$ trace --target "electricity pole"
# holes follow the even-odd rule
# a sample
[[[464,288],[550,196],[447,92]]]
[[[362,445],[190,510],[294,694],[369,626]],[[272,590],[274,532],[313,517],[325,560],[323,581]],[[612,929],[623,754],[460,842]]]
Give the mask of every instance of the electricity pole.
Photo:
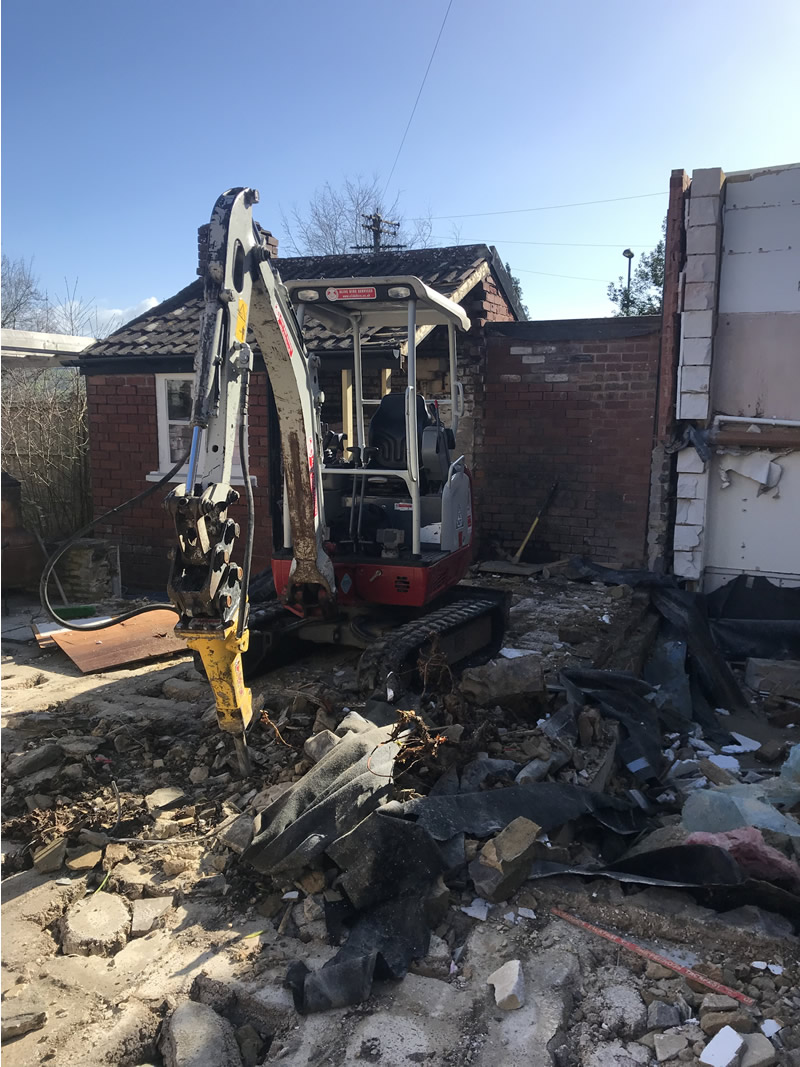
[[[354,250],[378,252],[384,250],[402,250],[406,246],[399,244],[382,244],[382,236],[396,236],[400,223],[384,219],[377,209],[373,214],[361,216],[366,220],[362,224],[363,229],[372,234],[372,243],[369,245],[351,246]]]

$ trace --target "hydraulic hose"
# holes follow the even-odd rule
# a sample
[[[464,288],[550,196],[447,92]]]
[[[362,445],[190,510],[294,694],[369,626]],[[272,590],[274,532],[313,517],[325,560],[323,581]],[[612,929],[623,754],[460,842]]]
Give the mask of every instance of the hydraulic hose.
[[[254,539],[255,514],[254,497],[249,471],[248,445],[250,369],[244,371],[240,411],[239,438],[240,462],[243,475],[247,508],[247,519],[248,525],[243,564],[243,572],[236,635],[241,638],[246,622],[249,608],[247,600],[249,587]]]
[[[163,610],[175,610],[171,604],[151,604],[137,608],[108,620],[94,623],[76,624],[59,616],[49,600],[48,587],[50,577],[58,561],[71,546],[96,526],[111,517],[121,513],[149,496],[171,481],[190,456],[188,450],[167,474],[155,483],[134,497],[93,519],[67,539],[47,561],[43,570],[39,586],[40,601],[43,608],[53,620],[68,629],[79,631],[95,631],[104,629],[150,611]]]

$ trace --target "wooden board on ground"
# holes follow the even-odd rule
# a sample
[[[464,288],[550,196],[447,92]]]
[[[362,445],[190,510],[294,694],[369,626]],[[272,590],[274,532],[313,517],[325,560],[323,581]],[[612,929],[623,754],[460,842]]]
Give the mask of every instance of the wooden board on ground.
[[[39,623],[34,625],[37,641],[43,647],[53,642],[64,651],[83,673],[93,672],[185,652],[187,647],[184,641],[174,635],[173,631],[178,619],[178,613],[165,609],[145,613],[127,621],[102,630],[85,632],[69,630],[54,623]],[[86,622],[99,620],[80,620]]]
[[[479,565],[479,572],[483,573],[510,576],[530,576],[541,573],[546,570],[551,571],[557,567],[563,566],[566,561],[562,560],[546,563],[527,564],[523,563],[516,563],[508,561],[497,560],[484,562]]]

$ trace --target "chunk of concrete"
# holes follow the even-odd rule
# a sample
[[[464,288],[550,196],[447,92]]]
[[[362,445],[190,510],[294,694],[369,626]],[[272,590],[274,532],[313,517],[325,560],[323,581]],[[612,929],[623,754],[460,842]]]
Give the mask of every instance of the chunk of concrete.
[[[752,658],[747,660],[745,672],[745,684],[751,689],[757,692],[794,699],[800,699],[800,660],[773,660]]]
[[[305,742],[303,747],[304,755],[315,764],[332,749],[342,739],[329,729],[325,729],[309,737]]]
[[[537,836],[541,829],[539,825],[521,815],[512,821],[504,830],[484,845],[476,859],[468,866],[476,891],[483,897],[495,903],[507,899],[522,885],[528,875],[535,850]]]
[[[745,1035],[744,1042],[744,1048],[739,1067],[770,1067],[777,1062],[777,1054],[774,1047],[767,1037],[759,1033]]]
[[[13,1007],[8,1008],[4,1006],[1,1019],[1,1032],[0,1039],[3,1043],[7,1041],[37,1029],[41,1029],[45,1025],[48,1016],[46,1011],[15,1011]]]
[[[103,857],[102,849],[99,849],[89,843],[70,850],[69,849],[66,864],[67,868],[72,871],[86,871],[91,870],[99,864]]]
[[[744,1038],[731,1027],[727,1026],[718,1032],[705,1048],[700,1056],[700,1063],[709,1067],[735,1067],[739,1062],[744,1046]]]
[[[64,755],[63,749],[60,745],[52,743],[42,745],[11,759],[6,767],[6,774],[12,778],[22,778],[48,767],[61,760]]]
[[[61,920],[61,941],[64,954],[112,956],[127,943],[131,925],[130,906],[125,898],[109,893],[96,893],[71,905]]]
[[[171,896],[166,897],[144,898],[138,899],[132,902],[131,938],[135,938],[144,936],[153,930],[157,925],[161,925],[161,921],[168,910],[172,907],[173,901]]]
[[[484,704],[489,702],[493,705],[508,699],[523,696],[538,696],[545,691],[541,659],[538,655],[527,655],[513,659],[501,659],[496,662],[473,668],[468,668],[463,672],[460,685],[463,693],[467,699],[477,704]]]
[[[177,787],[171,786],[157,789],[145,797],[145,801],[149,812],[153,814],[178,807],[185,798],[185,794],[183,790]]]
[[[66,854],[66,838],[58,838],[52,842],[42,846],[33,853],[34,868],[41,874],[51,873],[57,871],[62,867]]]
[[[237,1067],[242,1067],[242,1059],[233,1028],[228,1022],[207,1005],[189,1001],[180,1005],[174,1012],[165,1028],[161,1043],[161,1051],[164,1058],[165,1067]]]
[[[659,1000],[655,1000],[650,1003],[647,1012],[647,1026],[649,1030],[658,1029],[663,1030],[669,1027],[678,1026],[681,1021],[679,1010],[675,1005]]]
[[[504,1010],[513,1010],[522,1007],[525,1002],[525,985],[521,962],[517,960],[510,960],[492,973],[487,979],[487,984],[493,986],[496,1006]]]
[[[218,840],[237,854],[242,854],[252,841],[254,830],[254,818],[246,813],[241,815],[231,823],[221,829],[217,835]]]
[[[676,1058],[688,1045],[688,1041],[685,1036],[673,1034],[656,1034],[654,1038],[654,1047],[656,1054],[657,1061],[660,1063],[667,1062]]]
[[[262,1062],[262,1058],[266,1047],[266,1043],[252,1024],[247,1024],[236,1030],[235,1035],[241,1054],[243,1067],[255,1067]]]
[[[716,1035],[723,1027],[731,1028],[740,1033],[751,1033],[754,1028],[754,1021],[752,1016],[744,1010],[731,1011],[707,1012],[702,1015],[700,1024],[703,1032],[711,1036]]]
[[[733,998],[723,994],[718,994],[710,993],[703,997],[700,1008],[701,1015],[707,1012],[716,1012],[733,1011],[740,1007],[739,1003]]]

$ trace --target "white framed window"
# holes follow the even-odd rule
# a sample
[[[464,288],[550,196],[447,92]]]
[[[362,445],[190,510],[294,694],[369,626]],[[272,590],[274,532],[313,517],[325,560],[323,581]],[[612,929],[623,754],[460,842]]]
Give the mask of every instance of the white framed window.
[[[192,391],[194,374],[169,373],[171,374],[155,374],[158,448],[158,459],[159,469],[148,474],[148,480],[157,480],[170,470],[191,445],[192,433],[191,419],[193,398]],[[232,484],[242,484],[243,480],[238,440],[234,447],[231,480]],[[173,481],[180,482],[185,477],[187,469],[186,463],[175,475]],[[251,483],[257,484],[255,478],[251,475]]]

